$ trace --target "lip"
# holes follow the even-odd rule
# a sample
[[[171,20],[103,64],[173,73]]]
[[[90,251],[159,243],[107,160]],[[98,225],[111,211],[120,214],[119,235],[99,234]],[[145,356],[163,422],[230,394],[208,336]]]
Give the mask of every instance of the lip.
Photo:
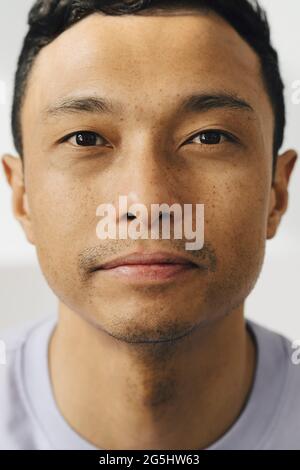
[[[115,268],[119,266],[132,265],[156,265],[160,264],[185,265],[190,265],[196,266],[196,264],[187,258],[180,255],[170,253],[166,252],[154,252],[142,253],[137,252],[121,257],[116,258],[109,262],[100,265],[98,269],[110,269]]]
[[[120,257],[99,266],[96,270],[113,276],[129,282],[139,283],[144,282],[158,282],[169,281],[177,277],[188,273],[194,270],[197,266],[194,262],[183,256],[167,252],[158,252],[144,253],[136,252],[125,256]]]

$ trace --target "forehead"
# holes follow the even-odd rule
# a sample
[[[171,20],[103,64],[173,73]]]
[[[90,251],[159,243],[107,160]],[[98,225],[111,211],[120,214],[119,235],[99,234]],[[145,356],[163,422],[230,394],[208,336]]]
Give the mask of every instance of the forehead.
[[[181,12],[180,14],[145,16],[140,15],[110,16],[97,13],[89,16],[67,30],[41,51],[36,60],[30,78],[24,105],[24,119],[26,123],[26,113],[38,117],[41,112],[59,99],[84,92],[93,92],[112,97],[125,105],[123,109],[134,110],[136,117],[140,109],[142,114],[161,107],[163,99],[166,106],[172,106],[175,98],[195,90],[219,89],[239,94],[243,96],[259,108],[263,106],[271,108],[263,86],[260,68],[259,59],[255,53],[230,25],[215,14],[209,14]]]

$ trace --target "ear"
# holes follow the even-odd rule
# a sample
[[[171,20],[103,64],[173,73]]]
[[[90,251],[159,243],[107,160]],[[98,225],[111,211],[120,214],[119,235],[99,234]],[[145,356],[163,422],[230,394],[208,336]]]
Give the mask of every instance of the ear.
[[[6,154],[2,156],[2,163],[7,180],[12,190],[12,203],[13,213],[16,219],[21,223],[27,239],[32,244],[34,244],[34,240],[29,207],[25,187],[23,165],[21,158],[11,156],[11,155]]]
[[[288,186],[291,174],[294,168],[298,156],[295,150],[288,150],[279,156],[278,154],[276,170],[270,196],[269,211],[267,229],[267,239],[272,239],[276,233],[282,217],[286,211],[288,206]]]

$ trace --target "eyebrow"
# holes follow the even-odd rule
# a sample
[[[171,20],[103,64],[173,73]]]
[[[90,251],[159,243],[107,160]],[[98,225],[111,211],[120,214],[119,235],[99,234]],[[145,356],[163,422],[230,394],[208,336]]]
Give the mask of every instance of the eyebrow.
[[[184,99],[180,106],[180,111],[191,112],[204,112],[208,111],[212,109],[227,108],[250,111],[254,113],[254,110],[250,104],[246,100],[231,93],[225,92],[221,93],[212,93],[210,94],[204,93],[193,95],[191,95]]]
[[[67,98],[59,100],[55,104],[48,107],[43,111],[43,116],[46,120],[49,117],[57,117],[61,115],[66,115],[76,113],[84,112],[100,114],[112,114],[117,112],[118,108],[120,108],[120,104],[114,103],[110,99],[97,96],[73,96]]]
[[[116,114],[121,112],[125,107],[119,102],[114,101],[108,98],[97,96],[72,96],[60,100],[56,103],[46,108],[43,113],[44,119],[77,113],[110,114]],[[225,108],[250,111],[255,112],[250,104],[240,97],[234,94],[226,92],[220,93],[205,93],[193,94],[186,97],[179,103],[179,108],[177,112],[186,112],[197,113],[206,112],[213,109],[220,109]]]

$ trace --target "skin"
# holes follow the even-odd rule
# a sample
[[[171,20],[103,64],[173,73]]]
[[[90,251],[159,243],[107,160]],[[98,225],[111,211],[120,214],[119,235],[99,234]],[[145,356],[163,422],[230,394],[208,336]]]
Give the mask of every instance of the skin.
[[[42,270],[51,288],[59,299],[59,322],[50,341],[49,364],[55,398],[62,415],[80,435],[102,449],[203,449],[225,433],[239,416],[251,390],[256,362],[255,346],[245,326],[244,313],[245,301],[255,284],[263,264],[266,240],[273,238],[288,205],[288,183],[298,155],[292,149],[279,155],[274,184],[271,176],[274,120],[272,108],[263,84],[258,57],[231,27],[216,15],[183,11],[168,15],[113,17],[94,14],[81,21],[62,34],[40,52],[31,75],[22,112],[22,123],[25,167],[19,158],[4,154],[2,161],[7,179],[12,188],[14,214],[23,227],[29,242],[35,245]],[[183,240],[99,240],[96,236],[96,207],[104,201],[118,205],[118,195],[128,195],[129,202],[140,202],[149,207],[153,203],[205,203],[205,245],[203,250],[187,253],[200,267],[167,283],[127,283],[101,272],[90,273],[87,267],[142,248],[186,254]],[[98,94],[120,102],[121,106],[114,115],[80,112],[43,119],[43,112],[60,98],[76,94]],[[249,103],[253,110],[223,107],[195,113],[178,111],[182,98],[194,93],[233,93]],[[94,131],[106,140],[95,147],[75,147],[76,142],[56,143],[67,134],[82,130]],[[217,128],[238,138],[235,142],[225,139],[214,145],[202,144],[195,134]],[[192,136],[193,144],[185,143]]]

